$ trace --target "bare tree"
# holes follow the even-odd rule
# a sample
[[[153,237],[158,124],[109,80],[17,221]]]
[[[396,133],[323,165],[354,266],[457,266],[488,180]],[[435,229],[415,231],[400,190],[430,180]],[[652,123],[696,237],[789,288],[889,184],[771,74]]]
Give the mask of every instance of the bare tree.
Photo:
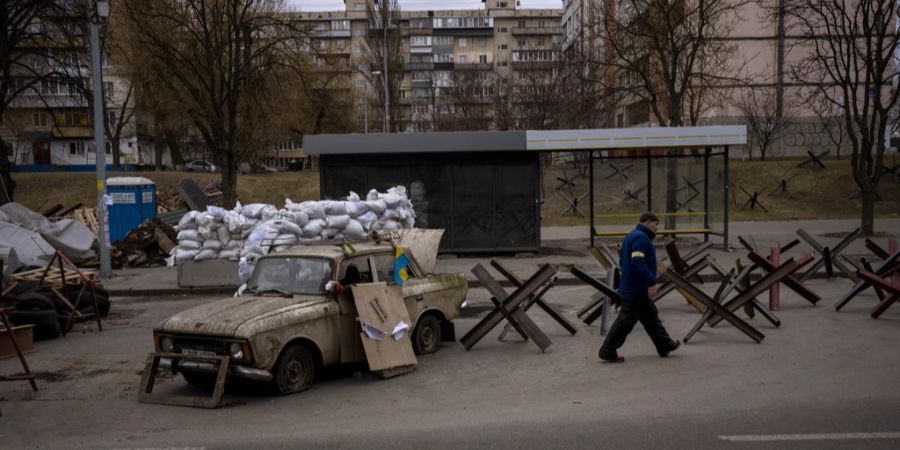
[[[375,93],[382,106],[382,114],[387,109],[388,113],[385,119],[387,124],[385,132],[398,131],[399,123],[398,119],[401,109],[399,102],[399,89],[403,71],[402,45],[399,27],[400,7],[398,0],[368,0],[367,15],[369,26],[369,31],[365,37],[366,49],[364,55],[366,62],[373,71],[380,71],[380,75],[372,77]]]
[[[891,125],[891,114],[898,102],[898,90],[892,88],[892,82],[898,75],[897,55],[900,32],[897,27],[898,5],[894,0],[798,0],[787,5],[784,11],[789,32],[809,37],[795,44],[804,56],[789,67],[794,78],[812,83],[807,99],[810,106],[822,101],[841,111],[851,149],[851,165],[854,179],[861,193],[861,227],[864,234],[870,237],[874,231],[874,211],[878,184],[882,174],[886,144],[886,133]]]
[[[712,86],[723,80],[733,81],[741,72],[741,67],[732,67],[729,57],[737,50],[734,41],[726,39],[740,17],[739,11],[749,0],[625,0],[615,3],[617,9],[604,15],[598,31],[601,51],[606,52],[599,60],[598,80],[611,90],[621,93],[625,100],[645,102],[658,126],[683,126],[686,113],[701,107],[702,100],[695,98],[694,106],[686,105],[689,92],[700,93],[700,86]],[[668,158],[667,163],[667,180],[666,211],[676,210],[678,175],[677,158]],[[667,227],[674,227],[674,216],[667,219]],[[606,84],[613,79],[613,85]]]
[[[846,123],[840,109],[829,103],[825,98],[819,97],[815,98],[809,98],[807,103],[813,105],[812,110],[818,121],[819,126],[832,145],[837,159],[841,159],[841,152],[847,141]]]
[[[492,97],[492,73],[478,70],[455,70],[453,74],[452,86],[448,91],[445,99],[454,109],[441,127],[443,129],[457,131],[468,131],[487,130],[490,124],[491,118],[489,101]]]
[[[50,31],[43,22],[61,14],[62,8],[55,0],[18,0],[0,2],[0,20],[2,27],[0,38],[0,117],[8,118],[9,106],[24,93],[31,90],[49,77],[47,73],[30,62],[44,59],[46,55],[39,44],[40,41],[49,37]],[[0,135],[0,188],[9,200],[13,200],[15,188],[15,184],[10,175],[9,147]]]
[[[779,118],[775,104],[775,94],[767,89],[748,89],[738,93],[739,97],[737,105],[748,127],[748,133],[750,138],[749,153],[750,160],[753,160],[753,146],[758,147],[761,160],[765,161],[768,150],[783,132],[784,122]]]
[[[157,64],[150,66],[157,69],[152,75],[162,79],[177,98],[222,171],[223,200],[226,206],[234,205],[239,161],[256,147],[251,138],[270,115],[272,102],[279,102],[277,78],[285,73],[283,65],[309,55],[310,31],[296,18],[283,12],[284,2],[276,0],[124,0],[125,18],[138,43]]]

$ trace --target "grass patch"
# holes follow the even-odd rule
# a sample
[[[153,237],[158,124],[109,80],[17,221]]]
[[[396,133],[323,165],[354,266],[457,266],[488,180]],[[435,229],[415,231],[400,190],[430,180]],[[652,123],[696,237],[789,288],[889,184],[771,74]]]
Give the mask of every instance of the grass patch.
[[[761,192],[760,199],[769,212],[758,209],[739,209],[748,197],[736,188],[732,190],[733,198],[729,199],[731,221],[751,221],[856,218],[860,217],[860,200],[852,197],[858,191],[851,172],[849,160],[825,159],[826,169],[818,170],[796,167],[800,160],[785,159],[770,161],[731,161],[730,182],[751,192]],[[94,205],[96,198],[94,173],[17,173],[12,176],[17,183],[16,200],[31,209],[42,209],[57,202],[66,206],[80,202],[88,206]],[[282,206],[286,197],[296,202],[319,198],[319,176],[317,172],[303,171],[239,175],[237,191],[238,200],[245,204],[260,202]],[[542,206],[542,225],[549,226],[582,225],[588,222],[587,218],[558,215],[568,205],[556,188],[560,183],[555,179],[563,174],[561,167],[550,167],[544,170],[545,200]],[[598,169],[597,180],[604,189],[598,189],[598,206],[594,214],[640,212],[644,207],[629,201],[623,201],[625,182],[614,183],[603,179],[610,171]],[[154,180],[159,191],[171,191],[183,178],[192,178],[202,186],[219,179],[219,174],[184,172],[112,172],[108,176],[141,176]],[[878,185],[882,200],[876,203],[876,218],[900,217],[900,180],[886,174]],[[769,193],[781,179],[786,179],[797,173],[788,183],[790,194]],[[579,196],[587,190],[587,178],[578,178],[575,190]],[[684,170],[695,180],[703,174],[695,165]],[[579,206],[586,215],[589,207],[587,196]],[[721,185],[711,180],[710,189],[721,193]],[[691,203],[695,209],[702,209],[702,197]],[[654,206],[662,200],[654,199]]]

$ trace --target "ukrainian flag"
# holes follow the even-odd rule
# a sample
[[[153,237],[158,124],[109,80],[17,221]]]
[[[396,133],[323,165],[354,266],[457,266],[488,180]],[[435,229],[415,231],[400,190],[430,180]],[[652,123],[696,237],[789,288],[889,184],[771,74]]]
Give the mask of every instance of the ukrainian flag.
[[[403,285],[408,278],[407,266],[409,265],[409,259],[399,246],[395,246],[395,260],[393,272],[393,281],[399,285]]]

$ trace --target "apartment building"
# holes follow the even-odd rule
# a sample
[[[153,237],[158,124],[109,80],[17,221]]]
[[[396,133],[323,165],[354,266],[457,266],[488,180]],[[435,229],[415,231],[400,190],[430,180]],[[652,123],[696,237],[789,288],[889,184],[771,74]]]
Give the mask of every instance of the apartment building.
[[[454,88],[459,88],[460,79],[474,80],[480,92],[474,96],[486,109],[493,109],[491,97],[494,86],[486,80],[495,78],[513,83],[527,72],[552,70],[550,63],[559,62],[562,40],[561,9],[519,9],[514,0],[486,0],[484,9],[466,10],[400,11],[399,23],[390,25],[399,27],[403,66],[401,77],[399,92],[400,109],[396,119],[402,132],[441,130],[441,117],[454,116],[459,102],[451,96]],[[337,71],[350,89],[357,132],[382,130],[383,107],[374,92],[373,77],[384,76],[367,62],[366,36],[384,25],[377,23],[370,25],[366,13],[370,0],[346,0],[346,11],[298,12],[316,30],[317,36],[314,47],[326,55],[316,62],[322,71]]]
[[[96,162],[93,134],[93,112],[86,97],[92,85],[90,56],[86,50],[87,26],[75,17],[49,17],[29,24],[25,31],[31,36],[17,49],[28,67],[15,67],[10,75],[13,90],[23,90],[13,100],[0,119],[0,134],[10,151],[12,163],[20,170],[46,170],[54,168],[72,170],[92,170]],[[153,164],[155,160],[155,144],[146,132],[147,124],[142,125],[146,133],[141,134],[140,115],[134,113],[135,93],[131,91],[129,77],[108,53],[101,56],[106,126],[118,131],[113,137],[117,138],[122,164]],[[112,164],[112,146],[108,135],[105,148],[107,164]],[[163,165],[171,166],[171,159],[167,150],[163,155]]]
[[[733,16],[723,18],[729,25],[730,34],[723,39],[733,44],[734,50],[720,75],[733,77],[740,81],[729,82],[709,96],[706,107],[701,113],[699,125],[747,123],[746,104],[751,99],[747,93],[753,91],[757,109],[774,111],[779,105],[786,123],[777,141],[769,151],[770,156],[805,155],[807,151],[835,150],[836,146],[830,136],[841,132],[835,129],[834,120],[823,119],[822,115],[836,117],[839,111],[818,111],[803,104],[802,97],[811,85],[804,80],[791,78],[790,67],[802,57],[802,52],[790,48],[805,38],[777,28],[777,24],[757,2],[743,4]],[[586,51],[592,52],[599,58],[606,57],[596,33],[603,22],[603,14],[617,14],[618,1],[608,4],[606,0],[564,0],[562,17],[565,36],[563,52]],[[613,109],[609,126],[620,127],[655,126],[657,121],[646,103],[625,98]],[[785,49],[783,59],[779,60],[779,45]]]

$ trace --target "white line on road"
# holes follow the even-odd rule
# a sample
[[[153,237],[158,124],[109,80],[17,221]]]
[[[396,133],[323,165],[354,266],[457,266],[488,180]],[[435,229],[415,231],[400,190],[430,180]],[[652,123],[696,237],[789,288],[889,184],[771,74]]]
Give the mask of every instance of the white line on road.
[[[720,435],[719,440],[738,442],[757,442],[780,441],[832,440],[848,440],[871,439],[900,439],[900,432],[862,432],[858,433],[829,433],[807,434],[781,434],[759,435]]]

